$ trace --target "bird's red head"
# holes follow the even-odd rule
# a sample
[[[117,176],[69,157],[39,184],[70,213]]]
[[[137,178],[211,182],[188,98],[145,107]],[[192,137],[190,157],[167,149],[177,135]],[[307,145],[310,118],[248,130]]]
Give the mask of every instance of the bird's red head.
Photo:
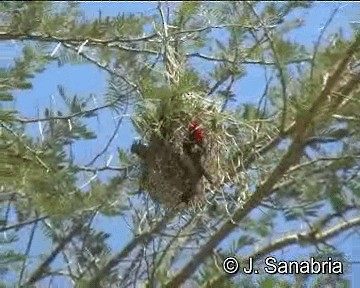
[[[190,122],[188,129],[191,134],[193,135],[193,139],[198,143],[201,143],[205,135],[205,133],[204,129],[200,127],[200,123],[196,121],[191,121],[193,122]]]

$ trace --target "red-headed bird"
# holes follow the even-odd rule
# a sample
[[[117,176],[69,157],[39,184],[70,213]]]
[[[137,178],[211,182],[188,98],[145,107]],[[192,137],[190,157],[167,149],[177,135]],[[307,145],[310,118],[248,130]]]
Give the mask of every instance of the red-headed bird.
[[[205,136],[205,132],[201,125],[198,121],[191,121],[189,125],[188,130],[191,134],[193,139],[191,140],[195,140],[198,144],[201,144],[202,143]]]

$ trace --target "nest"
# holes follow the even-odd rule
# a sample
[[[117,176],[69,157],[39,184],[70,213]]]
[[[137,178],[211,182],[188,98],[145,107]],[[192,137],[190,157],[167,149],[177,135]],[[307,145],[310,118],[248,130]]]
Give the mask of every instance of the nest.
[[[132,147],[132,152],[136,153],[143,161],[146,169],[142,178],[147,192],[155,200],[168,208],[175,208],[187,207],[203,200],[207,191],[219,186],[227,174],[224,162],[227,144],[226,133],[220,133],[221,125],[214,120],[220,112],[210,105],[198,98],[190,100],[184,96],[177,102],[167,106],[167,113],[163,114],[163,107],[159,106],[154,110],[149,109],[141,110],[143,114],[139,113],[139,119],[147,121],[147,127],[142,127],[142,131],[147,131],[144,136],[148,145],[136,143]],[[202,125],[205,132],[204,140],[201,146],[190,141],[188,127],[189,123],[194,120],[199,121]]]

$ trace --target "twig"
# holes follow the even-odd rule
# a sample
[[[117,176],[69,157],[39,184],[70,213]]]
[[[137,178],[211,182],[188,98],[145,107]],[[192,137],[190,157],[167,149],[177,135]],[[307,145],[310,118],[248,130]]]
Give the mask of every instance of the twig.
[[[325,27],[322,27],[321,31],[317,40],[314,47],[314,51],[312,57],[310,71],[310,80],[314,79],[313,78],[313,74],[315,65],[315,62],[319,47],[323,36],[328,27],[331,23],[336,14],[340,8],[342,6],[338,5],[340,6],[336,7],[330,15],[324,26]]]
[[[311,230],[306,233],[299,233],[287,236],[274,242],[259,250],[249,257],[260,258],[274,251],[281,249],[286,246],[297,244],[311,244],[317,242],[321,242],[336,236],[340,233],[347,230],[360,225],[360,217],[345,221],[344,222],[326,230],[321,232],[317,232],[314,236],[314,231]]]
[[[134,165],[130,165],[126,167],[104,166],[98,167],[96,167],[92,168],[84,166],[80,166],[76,168],[81,171],[92,172],[97,173],[95,172],[106,171],[117,171],[121,172],[126,171],[132,168],[133,168]]]
[[[82,52],[80,52],[79,55],[80,55],[90,62],[94,64],[98,67],[106,71],[112,75],[116,76],[123,80],[123,81],[131,87],[140,95],[141,95],[141,93],[138,86],[134,83],[132,82],[123,75],[111,69],[106,65],[99,62],[88,55]],[[77,53],[77,49],[75,47],[64,42],[62,42],[62,45],[67,48],[72,50]]]
[[[84,38],[76,37],[72,38],[70,37],[61,37],[50,35],[52,36],[40,34],[16,33],[0,31],[0,40],[27,40],[47,42],[63,42],[82,43],[88,39],[88,46],[97,45],[99,44],[104,45],[109,45],[119,43],[126,43],[141,42],[150,40],[158,37],[157,32],[149,35],[145,35],[137,38],[123,38],[115,37],[111,39],[98,39],[90,37]]]
[[[11,209],[11,205],[13,200],[14,200],[15,196],[15,194],[11,194],[12,197],[8,200],[8,202],[5,214],[4,221],[2,227],[8,226],[7,225]]]
[[[165,18],[161,5],[161,1],[159,1],[158,4],[157,8],[159,11],[161,18],[163,27],[164,35],[164,36],[167,41],[168,35],[168,26],[166,21]]]
[[[231,75],[227,75],[221,79],[214,84],[213,87],[212,86],[207,94],[207,96],[209,96],[213,94],[217,89],[231,77]]]
[[[68,115],[58,116],[54,116],[43,118],[19,118],[13,119],[16,121],[25,124],[31,123],[42,122],[53,120],[68,120],[72,118],[79,117],[83,115],[90,114],[98,111],[104,109],[111,107],[116,103],[118,102],[118,99],[115,100],[105,105],[100,106],[90,109],[78,112]]]
[[[122,123],[123,119],[123,117],[121,117],[118,121],[114,130],[106,145],[104,147],[89,163],[85,165],[87,167],[93,165],[96,161],[99,158],[107,151],[118,132]],[[126,107],[125,109],[127,109],[127,104]]]
[[[325,241],[338,235],[342,232],[348,230],[352,228],[360,225],[360,217],[359,217],[344,222],[324,231],[318,231],[314,236],[314,231],[310,229],[309,231],[302,233],[291,234],[273,242],[258,250],[252,254],[239,260],[240,263],[247,263],[249,258],[260,259],[266,256],[291,245],[300,244],[299,245],[320,243]],[[213,287],[218,287],[217,284],[221,284],[225,277],[226,278],[230,278],[235,276],[237,274],[229,275],[231,274],[222,275],[212,282]]]
[[[11,225],[1,228],[0,227],[0,232],[3,232],[14,229],[19,229],[23,227],[37,222],[42,221],[48,218],[50,216],[44,216],[34,219],[25,221],[15,224]]]
[[[264,31],[264,33],[269,42],[271,49],[272,50],[275,62],[275,65],[279,73],[280,81],[282,89],[283,107],[282,119],[281,121],[280,132],[283,132],[285,127],[285,123],[287,115],[287,85],[282,65],[282,63],[280,63],[280,58],[275,43],[266,27],[261,18],[256,11],[253,6],[248,0],[247,4],[261,25]]]
[[[350,156],[334,157],[328,157],[318,158],[314,160],[299,164],[290,168],[288,171],[289,174],[294,172],[312,165],[318,162],[327,161],[338,161],[346,159],[353,159],[360,158],[360,156],[354,155],[348,155]]]
[[[57,256],[65,247],[72,239],[81,229],[83,227],[83,223],[81,223],[76,226],[73,229],[68,235],[61,240],[57,246],[50,254],[35,270],[30,276],[29,279],[24,286],[27,287],[35,283],[42,278],[43,274],[46,273],[47,270],[50,264],[54,261]]]
[[[196,52],[197,53],[188,53],[184,56],[189,57],[195,57],[200,58],[211,61],[220,62],[224,62],[232,64],[237,64],[234,61],[226,58],[219,58],[212,56]],[[275,66],[278,64],[275,62],[271,62],[259,60],[241,60],[237,63],[240,64],[244,64],[244,65],[248,64],[253,65],[260,65]],[[311,62],[311,58],[299,58],[301,59],[296,59],[285,61],[284,60],[284,64],[288,65],[291,64],[296,64],[306,62]]]
[[[23,261],[21,269],[20,274],[18,281],[18,286],[21,287],[22,287],[22,281],[24,273],[26,266],[26,262],[28,259],[30,251],[33,241],[35,233],[38,223],[39,222],[34,222],[34,224],[31,230],[28,243],[26,249],[24,256],[25,256],[24,261]]]
[[[78,278],[73,272],[71,268],[71,264],[70,260],[65,251],[62,251],[62,253],[64,260],[65,261],[68,273],[69,276],[73,285],[75,285],[75,283],[74,279]]]
[[[248,30],[253,30],[255,31],[260,29],[262,27],[257,27],[249,25],[237,24],[223,24],[221,25],[209,25],[209,26],[192,29],[184,30],[179,31],[174,33],[174,35],[185,34],[197,33],[202,32],[208,30],[215,29],[234,28],[240,28]],[[273,29],[276,28],[277,25],[267,25],[266,27],[269,29]]]
[[[129,278],[133,269],[134,269],[137,264],[141,264],[138,262],[141,262],[142,258],[143,258],[144,254],[145,247],[141,247],[138,252],[136,256],[133,259],[130,265],[125,271],[123,274],[125,278],[121,279],[120,286],[121,284],[123,288],[124,286],[125,284],[126,286],[126,280],[127,282]]]
[[[98,287],[101,281],[108,273],[111,269],[119,264],[122,260],[128,256],[131,251],[140,244],[146,246],[164,227],[175,215],[174,212],[166,215],[156,224],[154,228],[149,231],[142,234],[136,237],[130,242],[126,245],[124,249],[112,257],[98,272],[89,282],[89,287]]]
[[[227,106],[230,99],[230,97],[228,97],[229,94],[235,82],[235,78],[234,75],[231,75],[229,84],[228,85],[225,90],[226,99],[225,100],[221,108],[221,112],[224,112]]]

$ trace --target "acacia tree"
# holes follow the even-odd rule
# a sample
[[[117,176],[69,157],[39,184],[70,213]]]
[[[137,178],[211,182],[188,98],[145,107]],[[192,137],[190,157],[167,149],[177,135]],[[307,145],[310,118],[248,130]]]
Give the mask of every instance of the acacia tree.
[[[24,48],[9,68],[1,67],[0,154],[0,189],[1,233],[0,268],[3,276],[15,273],[17,286],[32,287],[43,281],[61,278],[63,284],[77,287],[178,286],[239,287],[302,287],[309,280],[314,287],[344,283],[343,275],[299,276],[285,278],[263,274],[256,277],[225,275],[220,265],[226,256],[238,255],[241,262],[251,256],[257,261],[288,247],[306,247],[304,258],[329,256],[345,261],[344,256],[330,241],[337,236],[354,232],[360,224],[358,172],[359,158],[359,72],[358,65],[360,38],[355,28],[351,39],[347,39],[339,32],[325,45],[324,32],[337,11],[332,14],[313,47],[307,47],[287,39],[288,33],[304,24],[290,16],[292,12],[312,8],[311,2],[268,3],[233,1],[216,3],[186,2],[169,5],[161,3],[148,15],[123,15],[85,20],[78,3],[24,2],[2,2],[1,9],[0,41],[15,41]],[[58,93],[67,107],[48,107],[35,118],[29,118],[11,105],[17,90],[31,90],[33,77],[47,69],[52,62],[71,65],[91,64],[108,73],[107,94],[83,97],[69,95],[64,87],[59,86]],[[107,109],[116,115],[116,127],[110,134],[107,145],[94,154],[87,164],[75,162],[70,148],[79,141],[89,141],[103,131],[90,130],[88,121],[103,114]],[[133,236],[120,251],[112,251],[106,241],[110,235],[93,226],[94,218],[99,215],[110,217],[125,215],[131,219],[130,228]],[[131,149],[118,149],[117,165],[101,164],[117,133],[121,133],[123,117],[129,113],[142,141],[134,143]],[[255,104],[236,103],[239,96],[238,84],[253,64],[264,69],[264,89]],[[205,148],[194,154],[186,154],[183,144],[189,123],[199,119],[203,122]],[[38,229],[54,247],[37,259],[29,259],[29,253]],[[14,243],[25,235],[22,231],[30,226],[30,235],[24,252],[14,248]],[[41,137],[31,134],[27,128],[34,124],[40,127]],[[277,224],[289,227],[282,235],[276,236]],[[85,176],[89,179],[86,189],[79,184],[79,179]],[[109,179],[101,181],[97,176],[110,172]],[[194,159],[197,154],[203,160],[200,165]],[[195,202],[193,195],[199,192],[200,200]],[[60,269],[54,266],[57,259],[62,265]]]

